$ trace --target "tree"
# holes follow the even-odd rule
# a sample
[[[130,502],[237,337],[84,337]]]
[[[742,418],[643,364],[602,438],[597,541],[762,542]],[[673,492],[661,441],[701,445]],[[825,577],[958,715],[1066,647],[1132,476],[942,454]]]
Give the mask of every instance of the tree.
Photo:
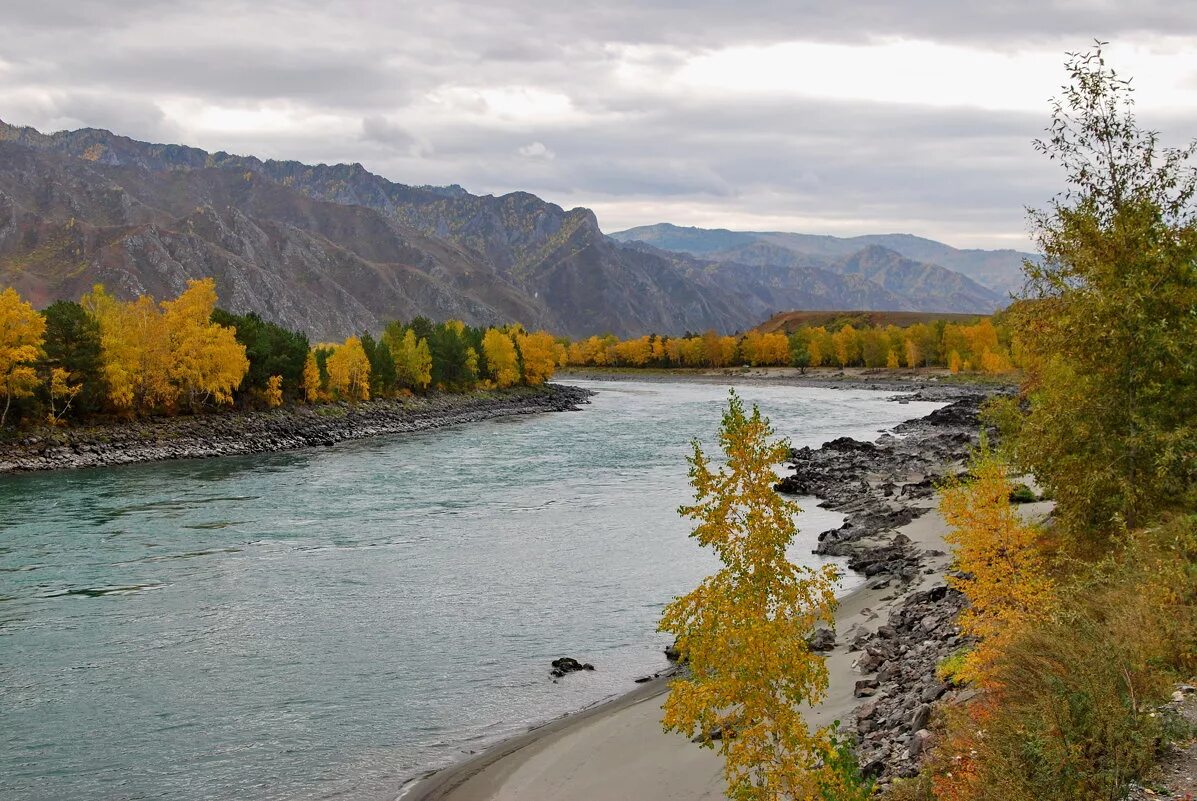
[[[338,399],[354,402],[368,400],[370,396],[370,364],[359,338],[350,336],[327,357],[328,387]]]
[[[305,360],[302,378],[302,383],[305,400],[309,403],[316,403],[321,401],[324,397],[321,372],[314,352],[309,352]]]
[[[509,335],[497,329],[487,329],[482,341],[482,350],[485,356],[489,371],[489,375],[498,387],[508,387],[518,383],[520,379],[520,369],[518,355],[514,343]]]
[[[549,380],[557,368],[557,348],[552,335],[544,331],[537,331],[536,333],[516,336],[516,343],[519,347],[521,361],[524,367],[524,383],[530,386],[537,386]]]
[[[396,387],[397,379],[396,365],[389,347],[381,342],[376,342],[369,332],[364,332],[361,336],[361,343],[370,365],[370,379],[371,392],[373,396],[379,397],[392,395]]]
[[[729,797],[746,801],[817,798],[836,779],[825,766],[833,750],[830,730],[808,730],[799,706],[818,702],[826,692],[828,676],[823,658],[809,651],[806,639],[818,622],[832,623],[837,575],[832,565],[816,569],[794,565],[785,554],[796,533],[793,517],[798,507],[774,492],[774,465],[788,458],[787,442],[772,440],[773,431],[755,406],[750,416],[733,390],[718,436],[727,464],[715,470],[696,441],[688,463],[696,504],[679,508],[679,513],[698,522],[691,536],[717,554],[723,566],[691,592],[672,601],[664,610],[659,629],[676,635],[678,650],[688,659],[690,675],[674,681],[665,704],[664,728],[691,736],[722,730],[721,739],[704,738],[703,746],[720,749]]]
[[[432,377],[432,355],[426,339],[418,339],[414,329],[408,329],[396,340],[389,326],[385,340],[392,353],[396,368],[397,384],[405,389],[422,392],[430,385]]]
[[[49,409],[48,420],[51,425],[58,425],[70,410],[73,403],[84,387],[81,383],[71,383],[71,374],[62,367],[53,367],[51,370],[48,391]]]
[[[44,339],[45,360],[52,373],[56,369],[64,370],[67,375],[66,380],[81,389],[73,396],[72,411],[83,414],[99,412],[104,402],[105,388],[103,384],[100,330],[99,324],[79,303],[68,301],[57,301],[41,311],[46,323]],[[66,416],[64,410],[58,417]]]
[[[162,302],[163,321],[170,348],[169,375],[178,395],[186,398],[193,409],[211,400],[218,404],[232,404],[234,390],[240,385],[250,366],[245,346],[237,341],[235,329],[211,322],[217,298],[214,279],[188,281],[188,288],[174,300]]]
[[[297,397],[304,384],[304,371],[311,344],[306,335],[264,320],[254,312],[242,315],[234,314],[221,309],[215,309],[212,314],[212,322],[235,330],[236,340],[244,346],[249,363],[249,369],[239,388],[244,392],[265,393],[272,376],[281,376],[284,385]]]
[[[108,394],[107,401],[112,408],[128,413],[173,405],[178,393],[171,382],[171,363],[170,338],[166,330],[160,309],[151,297],[144,295],[129,303],[122,302],[107,293],[102,285],[96,285],[90,293],[82,298],[81,305],[96,321],[100,327],[102,372]]]
[[[284,397],[283,388],[283,380],[282,376],[276,375],[268,379],[267,386],[264,392],[264,398],[268,408],[277,408],[282,405]]]
[[[1149,523],[1165,511],[1197,500],[1197,317],[1197,205],[1197,169],[1189,164],[1197,142],[1180,149],[1160,147],[1157,134],[1137,127],[1130,84],[1106,67],[1100,44],[1091,52],[1070,55],[1067,67],[1071,82],[1054,102],[1053,121],[1038,149],[1065,168],[1069,189],[1031,217],[1043,262],[1027,262],[1028,294],[1009,315],[1029,373],[1024,392],[1030,413],[1008,432],[1012,456],[1055,496],[1061,527],[1085,540]]]
[[[0,390],[4,396],[4,407],[0,414],[0,427],[5,424],[13,399],[32,396],[39,381],[33,363],[43,355],[42,344],[46,324],[44,318],[34,310],[31,304],[22,300],[16,290],[9,288],[0,293]]]
[[[970,481],[958,481],[942,490],[940,509],[951,530],[944,538],[952,545],[957,572],[947,579],[949,585],[961,590],[969,599],[969,607],[959,614],[958,622],[963,632],[980,640],[967,655],[957,676],[984,688],[992,686],[991,667],[1010,642],[1032,626],[1051,617],[1055,608],[1054,584],[1039,545],[1040,533],[1034,526],[1024,523],[1009,499],[1014,486],[1008,477],[1008,467],[991,451],[984,439],[970,462]]]
[[[450,320],[435,326],[428,342],[432,358],[432,383],[437,386],[456,391],[472,390],[477,381],[477,355],[471,346],[465,324],[458,320]]]

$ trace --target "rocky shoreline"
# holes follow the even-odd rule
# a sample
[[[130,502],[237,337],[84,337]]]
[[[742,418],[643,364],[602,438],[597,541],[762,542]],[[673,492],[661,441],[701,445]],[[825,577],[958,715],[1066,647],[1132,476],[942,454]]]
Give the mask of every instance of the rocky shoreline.
[[[0,440],[0,474],[33,471],[92,467],[191,458],[201,458],[292,450],[378,436],[415,432],[509,416],[574,410],[589,401],[592,391],[567,385],[549,384],[539,387],[521,387],[460,395],[442,394],[401,399],[374,400],[353,405],[296,406],[267,411],[229,412],[187,417],[159,418],[76,428],[46,429],[22,432],[10,440]]]
[[[981,404],[995,392],[962,392],[951,403],[923,418],[904,423],[872,444],[841,437],[817,449],[805,448],[792,450],[792,473],[776,485],[781,492],[819,497],[821,506],[846,514],[842,527],[822,533],[816,553],[848,557],[849,568],[865,573],[872,588],[889,592],[896,602],[887,619],[836,634],[856,656],[853,663],[860,676],[853,694],[861,700],[846,730],[856,735],[858,756],[864,772],[883,786],[895,778],[916,775],[918,758],[934,739],[928,727],[934,702],[962,703],[965,691],[953,690],[936,676],[937,664],[967,644],[954,621],[966,602],[961,594],[937,581],[925,588],[932,560],[942,567],[947,555],[941,551],[921,550],[896,530],[934,509],[935,484],[945,476],[959,471],[979,437]],[[927,399],[920,392],[910,398]]]

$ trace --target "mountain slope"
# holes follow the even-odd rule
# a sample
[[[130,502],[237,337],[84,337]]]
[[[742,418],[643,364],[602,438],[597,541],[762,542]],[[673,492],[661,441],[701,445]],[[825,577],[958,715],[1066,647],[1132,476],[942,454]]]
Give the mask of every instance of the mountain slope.
[[[222,304],[237,312],[253,311],[324,340],[422,314],[438,320],[454,316],[475,324],[517,322],[574,336],[748,329],[774,312],[796,308],[858,308],[892,310],[946,310],[989,311],[998,303],[950,272],[933,281],[925,266],[886,263],[880,255],[850,264],[839,254],[810,254],[747,233],[695,231],[702,257],[618,241],[603,234],[591,210],[567,210],[525,192],[477,197],[458,187],[406,186],[375,175],[358,164],[311,165],[141,142],[94,128],[48,134],[0,123],[0,285],[12,284],[41,304],[60,298],[75,298],[97,281],[124,296],[177,294],[191,277],[216,276]]]
[[[685,227],[663,223],[612,233],[611,237],[624,242],[641,241],[665,250],[681,251],[704,257],[720,256],[742,260],[745,249],[769,247],[776,255],[786,251],[830,262],[854,254],[867,247],[880,246],[915,261],[933,264],[961,273],[1004,298],[1021,290],[1023,282],[1021,267],[1024,259],[1035,259],[1034,254],[1010,250],[958,249],[936,241],[907,234],[868,235],[848,238],[783,232],[746,232]]]

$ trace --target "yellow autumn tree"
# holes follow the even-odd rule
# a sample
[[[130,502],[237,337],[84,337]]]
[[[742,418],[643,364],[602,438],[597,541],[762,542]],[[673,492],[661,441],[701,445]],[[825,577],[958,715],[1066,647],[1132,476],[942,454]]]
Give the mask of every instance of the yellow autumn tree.
[[[958,621],[963,632],[980,640],[977,646],[966,656],[958,677],[984,688],[990,684],[989,669],[1011,639],[1053,615],[1056,607],[1053,581],[1043,552],[1037,547],[1040,536],[1038,528],[1023,521],[1009,499],[1013,488],[1006,466],[984,441],[970,463],[971,480],[959,481],[943,489],[939,507],[950,529],[945,539],[952,545],[958,574],[947,579],[949,584],[966,594],[971,606],[960,614]]]
[[[51,369],[48,398],[50,408],[46,418],[51,425],[58,425],[69,411],[74,400],[83,391],[83,382],[72,381],[71,372],[58,366]]]
[[[303,387],[305,400],[309,403],[317,403],[323,400],[323,389],[321,385],[321,377],[318,363],[313,352],[309,351],[305,361],[303,373]]]
[[[517,335],[516,340],[523,363],[523,378],[525,383],[532,386],[543,384],[553,376],[556,365],[556,342],[550,333],[540,331],[531,334]]]
[[[498,387],[508,387],[517,384],[520,378],[520,371],[518,357],[515,345],[510,336],[501,330],[491,328],[485,332],[482,342],[482,348],[487,364],[490,377]]]
[[[349,337],[328,357],[327,366],[329,388],[338,398],[351,402],[369,400],[370,370],[369,360],[358,337]]]
[[[172,362],[170,342],[160,309],[151,296],[144,295],[127,304],[108,294],[101,285],[96,285],[91,293],[81,298],[81,304],[93,317],[100,327],[102,373],[108,390],[108,402],[115,410],[127,412],[173,406],[178,392],[171,381]]]
[[[431,384],[432,368],[432,356],[427,342],[424,338],[417,339],[415,332],[408,328],[401,339],[394,341],[388,338],[386,341],[391,350],[396,369],[398,383],[408,389],[423,391]]]
[[[679,508],[679,513],[697,522],[691,536],[717,554],[723,566],[691,592],[672,601],[664,610],[658,629],[675,635],[679,650],[688,661],[690,674],[674,681],[664,707],[664,728],[690,736],[703,735],[703,747],[717,748],[723,758],[728,797],[744,801],[774,801],[834,797],[836,777],[825,766],[833,750],[830,730],[809,730],[800,707],[818,702],[826,692],[829,677],[823,658],[809,650],[806,640],[818,622],[832,623],[838,574],[831,565],[816,569],[795,565],[785,554],[797,531],[793,517],[798,507],[773,491],[775,465],[788,457],[787,442],[772,439],[773,429],[755,406],[749,415],[733,390],[718,437],[727,463],[715,469],[696,441],[689,462],[696,503]],[[708,736],[717,729],[723,735],[717,740]]]
[[[265,401],[268,408],[279,408],[283,403],[284,398],[283,391],[283,378],[279,375],[272,375],[268,380],[267,385],[264,391]]]
[[[169,377],[180,397],[185,397],[191,407],[202,406],[210,400],[218,404],[230,404],[233,399],[233,392],[240,384],[250,367],[244,346],[236,340],[236,329],[211,322],[211,317],[217,301],[215,282],[212,278],[188,281],[188,288],[174,300],[162,302],[163,321],[169,341],[170,357]]]
[[[33,362],[41,356],[45,323],[45,319],[33,309],[32,305],[22,300],[16,290],[9,288],[0,293],[0,389],[4,396],[4,406],[0,416],[0,426],[4,426],[13,400],[31,395],[39,382]]]

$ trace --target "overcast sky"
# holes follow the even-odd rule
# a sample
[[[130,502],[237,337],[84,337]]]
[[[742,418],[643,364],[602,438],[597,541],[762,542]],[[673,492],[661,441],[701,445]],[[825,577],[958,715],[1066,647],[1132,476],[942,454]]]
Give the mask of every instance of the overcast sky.
[[[1136,80],[1140,119],[1178,141],[1197,135],[1197,3],[1189,0],[865,0],[861,2],[620,0],[453,2],[285,0],[32,0],[7,3],[0,32],[0,119],[49,131],[93,125],[142,139],[310,162],[357,162],[399,183],[460,184],[477,194],[527,190],[565,206],[591,206],[606,231],[661,221],[701,226],[840,234],[913,232],[963,247],[1026,247],[1026,205],[1040,205],[1060,188],[1060,175],[1029,144],[1048,122],[1048,101],[1064,79],[1063,53],[1107,38],[1110,62]]]

